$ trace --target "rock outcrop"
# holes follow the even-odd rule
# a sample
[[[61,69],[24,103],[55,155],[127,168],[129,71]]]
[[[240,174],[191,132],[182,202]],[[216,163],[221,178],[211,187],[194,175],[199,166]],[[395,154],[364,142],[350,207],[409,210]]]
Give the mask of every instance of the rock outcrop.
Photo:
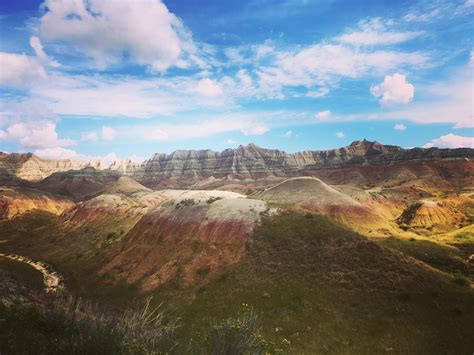
[[[27,181],[40,181],[56,172],[81,169],[87,166],[87,164],[79,161],[69,159],[59,160],[45,160],[38,157],[31,153],[21,154],[17,153],[7,154],[0,152],[0,170],[2,170],[4,175],[8,174]]]

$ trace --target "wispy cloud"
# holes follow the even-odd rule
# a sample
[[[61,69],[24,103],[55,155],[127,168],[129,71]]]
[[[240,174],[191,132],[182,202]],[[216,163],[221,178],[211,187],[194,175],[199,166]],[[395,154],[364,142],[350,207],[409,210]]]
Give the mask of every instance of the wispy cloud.
[[[420,36],[424,33],[420,31],[391,31],[386,24],[391,22],[378,17],[363,20],[358,23],[358,28],[354,30],[351,30],[335,38],[337,41],[358,46],[390,45],[396,44],[408,41]]]
[[[399,123],[400,124],[395,124],[393,127],[394,130],[403,131],[404,131],[408,128],[403,124]]]

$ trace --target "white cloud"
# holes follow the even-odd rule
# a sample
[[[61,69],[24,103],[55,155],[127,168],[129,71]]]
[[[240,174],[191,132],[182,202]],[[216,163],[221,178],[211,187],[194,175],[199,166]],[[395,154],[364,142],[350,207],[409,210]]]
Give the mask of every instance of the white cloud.
[[[227,58],[234,64],[239,65],[244,63],[245,62],[245,58],[243,54],[241,53],[241,49],[237,47],[233,47],[231,48],[227,48],[224,52]]]
[[[197,84],[196,89],[195,89],[198,94],[207,97],[213,97],[217,96],[222,95],[222,90],[220,86],[214,81],[208,78],[205,78],[200,80]]]
[[[255,54],[258,59],[259,59],[266,56],[270,54],[274,51],[274,47],[270,46],[271,45],[263,44],[265,45],[260,45],[256,47]]]
[[[395,124],[393,128],[395,130],[404,131],[408,128],[403,124]]]
[[[251,77],[250,77],[245,69],[240,69],[236,74],[236,79],[238,79],[241,86],[245,88],[251,88],[253,83],[253,81]]]
[[[318,98],[320,98],[326,96],[329,92],[330,91],[328,88],[322,87],[315,90],[308,90],[306,94],[307,97]]]
[[[109,165],[116,161],[118,161],[121,159],[114,153],[110,153],[103,156],[95,156],[89,157],[91,156],[86,156],[83,158],[80,159],[88,161],[93,160],[99,160],[105,165]]]
[[[102,128],[102,132],[101,136],[103,140],[109,141],[115,139],[117,135],[117,134],[116,130],[111,127],[107,126],[103,126]]]
[[[236,141],[232,139],[227,139],[225,142],[226,145],[232,145],[236,144]]]
[[[209,78],[201,78],[197,75],[193,76],[178,76],[162,78],[134,78],[127,76],[116,76],[110,77],[106,75],[84,76],[85,75],[68,76],[55,73],[51,74],[49,80],[40,82],[32,86],[31,91],[32,95],[46,103],[57,113],[63,115],[114,117],[149,118],[158,115],[169,115],[174,113],[198,108],[231,107],[236,99],[244,95],[249,95],[251,89],[246,86],[245,82],[250,83],[244,72],[240,72],[238,82],[231,79],[219,82]]]
[[[36,55],[40,62],[48,66],[54,67],[56,68],[60,66],[61,65],[57,62],[48,57],[48,56],[45,52],[41,43],[38,37],[34,36],[33,35],[30,39],[29,43],[35,52]]]
[[[376,97],[381,97],[380,102],[382,104],[392,104],[401,103],[406,104],[413,100],[415,90],[414,86],[406,81],[406,76],[398,73],[396,73],[391,76],[385,76],[384,80],[381,84],[371,87],[370,90],[371,94]]]
[[[310,93],[315,89],[328,88],[335,86],[342,78],[356,79],[368,75],[382,75],[388,71],[403,67],[416,68],[427,66],[428,57],[420,52],[407,53],[403,52],[386,50],[373,50],[366,48],[359,49],[343,44],[336,44],[320,43],[295,52],[280,52],[276,54],[276,60],[272,65],[262,66],[256,71],[259,79],[260,96],[283,99],[285,97],[284,88],[299,87],[306,87]]]
[[[247,126],[242,128],[241,130],[244,135],[264,135],[267,131],[268,133],[269,129],[266,125],[258,124],[252,125],[254,124],[251,124]]]
[[[121,1],[95,0],[79,0],[75,1],[63,0],[46,0],[42,6],[47,10],[40,20],[39,27],[39,33],[42,40],[66,43],[79,52],[93,58],[98,66],[102,68],[120,61],[126,53],[132,60],[141,65],[148,65],[152,70],[162,72],[173,66],[186,67],[192,62],[196,62],[196,48],[187,29],[183,25],[182,21],[169,11],[165,5],[159,0]]]
[[[105,155],[101,156],[95,156],[87,155],[79,153],[74,150],[70,149],[66,149],[61,147],[55,147],[53,148],[38,149],[33,151],[34,154],[43,159],[58,160],[67,159],[81,161],[85,163],[88,163],[92,161],[100,161],[104,166],[108,166],[114,162],[121,159],[114,153],[109,153]],[[134,156],[129,158],[133,161],[141,162],[146,159],[139,157]]]
[[[426,144],[422,147],[427,148],[433,147],[446,148],[458,148],[463,147],[470,148],[474,148],[474,137],[468,137],[451,134],[448,134],[435,139],[434,139],[429,143]]]
[[[451,78],[429,84],[419,88],[419,92],[424,94],[426,98],[416,103],[412,104],[406,109],[384,113],[380,118],[391,119],[399,119],[408,120],[421,123],[452,123],[455,128],[474,128],[474,110],[473,106],[474,100],[474,93],[470,69],[467,66],[459,71]]]
[[[248,136],[266,134],[270,129],[265,121],[276,121],[278,117],[285,117],[285,113],[279,113],[265,112],[256,114],[228,114],[207,119],[186,123],[168,123],[156,124],[142,123],[131,126],[114,126],[115,136],[133,140],[139,139],[145,141],[178,141],[199,138],[204,138],[224,133],[235,132],[239,132]]]
[[[397,32],[389,31],[385,22],[380,18],[370,18],[372,19],[363,20],[358,23],[358,30],[351,31],[336,38],[337,41],[354,45],[363,45],[367,46],[382,45],[390,45],[408,41],[421,35],[421,32]]]
[[[45,121],[41,122],[36,122],[26,123],[24,122],[11,124],[6,130],[4,130],[0,137],[5,140],[18,140],[22,147],[27,148],[44,148],[48,147],[74,145],[75,144],[72,140],[64,139],[59,139],[56,130],[56,124],[52,122]]]
[[[0,52],[0,86],[3,86],[17,88],[24,88],[39,78],[44,78],[47,76],[44,68],[36,58],[22,54],[17,54]]]
[[[70,149],[66,149],[61,147],[55,147],[51,148],[38,149],[33,152],[33,153],[43,159],[55,159],[53,160],[60,159],[67,159],[78,160],[80,159],[78,153],[75,151]]]
[[[16,141],[24,148],[48,148],[74,145],[75,141],[68,139],[60,139],[56,131],[56,124],[58,120],[57,116],[45,107],[31,102],[21,102],[19,103],[7,103],[2,105],[0,115],[1,119],[0,130],[0,140],[9,141]]]
[[[30,39],[29,43],[37,56],[30,56],[23,54],[0,52],[0,86],[10,87],[24,89],[29,87],[36,82],[47,77],[45,66],[58,67],[59,63],[49,58],[43,49],[43,47],[40,41],[37,37],[33,36]]]
[[[441,9],[440,8],[436,8],[426,12],[411,12],[404,16],[403,19],[408,22],[429,22],[439,17],[442,13]]]
[[[323,111],[317,112],[314,117],[315,117],[316,120],[320,121],[327,120],[332,114],[330,110],[325,110]]]
[[[474,120],[471,112],[471,118],[466,120],[461,120],[455,123],[456,124],[452,127],[456,129],[469,128],[474,128]]]
[[[341,139],[345,137],[345,136],[344,132],[340,131],[336,133],[336,137]]]
[[[97,133],[95,132],[86,132],[81,135],[81,141],[97,141],[99,139]]]

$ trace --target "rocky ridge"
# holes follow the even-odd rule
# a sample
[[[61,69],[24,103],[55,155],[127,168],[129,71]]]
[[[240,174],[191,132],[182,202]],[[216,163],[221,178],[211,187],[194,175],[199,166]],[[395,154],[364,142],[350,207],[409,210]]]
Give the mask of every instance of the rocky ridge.
[[[308,174],[319,169],[342,168],[388,164],[388,165],[411,162],[430,162],[444,160],[471,160],[474,156],[474,149],[466,148],[452,149],[424,148],[404,149],[397,146],[385,145],[364,140],[354,142],[349,146],[331,150],[319,151],[306,151],[294,153],[288,153],[278,150],[260,148],[253,144],[219,152],[208,150],[179,150],[169,154],[156,154],[135,170],[133,176],[147,186],[152,186],[156,183],[168,179],[186,179],[192,181],[210,177],[220,178],[251,179],[258,179],[270,176],[288,177]]]
[[[82,169],[90,167],[100,171],[105,170],[117,171],[121,174],[131,176],[149,187],[160,181],[168,179],[172,180],[183,179],[194,181],[210,177],[220,178],[229,177],[239,179],[258,179],[270,176],[295,176],[320,169],[353,167],[386,164],[390,165],[409,162],[428,162],[444,160],[471,160],[474,156],[474,148],[445,149],[431,148],[426,149],[422,148],[405,149],[400,147],[364,140],[354,142],[348,146],[336,149],[320,151],[306,151],[291,153],[273,149],[265,149],[252,144],[218,152],[210,150],[178,150],[170,154],[156,154],[141,164],[129,160],[117,161],[108,166],[99,161],[92,161],[88,163],[71,160],[43,160],[30,153],[26,154],[10,154],[0,153],[0,177],[14,177],[31,181],[39,181],[57,172]]]

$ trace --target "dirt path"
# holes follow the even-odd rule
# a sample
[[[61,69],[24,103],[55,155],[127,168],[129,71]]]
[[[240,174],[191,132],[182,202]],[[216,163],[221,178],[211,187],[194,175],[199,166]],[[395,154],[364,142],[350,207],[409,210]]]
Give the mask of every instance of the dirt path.
[[[64,289],[64,285],[63,278],[60,274],[55,271],[48,265],[40,261],[34,261],[26,257],[14,254],[6,254],[0,253],[0,257],[4,257],[13,260],[21,262],[29,265],[37,270],[42,273],[46,292],[56,292],[59,290]]]

